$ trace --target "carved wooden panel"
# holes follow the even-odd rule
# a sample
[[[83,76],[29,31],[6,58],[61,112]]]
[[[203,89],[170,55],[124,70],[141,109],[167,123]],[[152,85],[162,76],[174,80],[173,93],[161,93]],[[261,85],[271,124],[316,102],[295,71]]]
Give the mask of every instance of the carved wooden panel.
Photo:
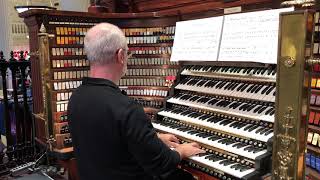
[[[268,8],[275,4],[273,0],[174,0],[176,1],[168,0],[133,0],[132,4],[133,11],[137,12],[141,12],[164,11],[181,11],[181,13],[185,13],[199,11],[203,11],[213,9],[219,9],[223,8],[230,7],[245,5],[250,5],[254,4],[259,5],[263,5]]]

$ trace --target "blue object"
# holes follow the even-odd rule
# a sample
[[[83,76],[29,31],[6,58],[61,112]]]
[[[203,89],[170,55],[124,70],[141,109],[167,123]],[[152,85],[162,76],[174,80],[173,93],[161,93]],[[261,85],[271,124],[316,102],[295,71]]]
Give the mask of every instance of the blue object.
[[[320,171],[320,157],[317,157],[316,160],[316,169],[319,173]]]
[[[316,157],[313,155],[311,155],[310,158],[310,163],[312,168],[315,169],[316,167],[316,162],[315,161]]]
[[[306,155],[306,165],[308,166],[312,165],[310,163],[310,154],[308,152]]]

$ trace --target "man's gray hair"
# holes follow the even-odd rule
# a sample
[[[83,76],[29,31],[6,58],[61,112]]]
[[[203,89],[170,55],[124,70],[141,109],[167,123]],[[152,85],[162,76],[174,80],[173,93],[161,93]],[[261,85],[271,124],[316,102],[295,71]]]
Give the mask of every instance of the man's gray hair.
[[[91,64],[105,64],[114,63],[117,50],[122,49],[127,50],[128,48],[126,39],[123,33],[117,26],[107,23],[102,23],[95,26],[88,31],[84,39],[84,46],[87,56],[87,57]]]

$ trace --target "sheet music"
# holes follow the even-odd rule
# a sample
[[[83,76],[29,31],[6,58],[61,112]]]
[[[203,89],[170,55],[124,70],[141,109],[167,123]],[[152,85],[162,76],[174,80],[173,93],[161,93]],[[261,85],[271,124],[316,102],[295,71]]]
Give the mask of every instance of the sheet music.
[[[215,17],[195,20],[176,22],[176,31],[175,35],[173,48],[172,50],[171,61],[216,61],[217,59],[220,42],[223,20],[223,16]]]
[[[278,37],[279,25],[279,14],[282,12],[293,11],[293,8],[287,8],[283,9],[271,10],[263,11],[229,15],[225,16],[222,35],[220,51],[218,59],[220,61],[247,61],[267,63],[277,64]]]

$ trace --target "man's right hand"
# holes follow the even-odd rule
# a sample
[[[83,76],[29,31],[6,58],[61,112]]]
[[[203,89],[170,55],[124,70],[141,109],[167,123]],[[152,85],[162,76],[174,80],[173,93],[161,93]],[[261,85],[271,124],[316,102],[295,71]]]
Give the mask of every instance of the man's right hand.
[[[191,143],[181,144],[176,147],[175,150],[176,151],[180,154],[180,158],[182,159],[187,158],[191,156],[196,155],[201,153],[205,153],[205,151],[199,148],[201,147],[196,143],[192,142],[194,143]]]

